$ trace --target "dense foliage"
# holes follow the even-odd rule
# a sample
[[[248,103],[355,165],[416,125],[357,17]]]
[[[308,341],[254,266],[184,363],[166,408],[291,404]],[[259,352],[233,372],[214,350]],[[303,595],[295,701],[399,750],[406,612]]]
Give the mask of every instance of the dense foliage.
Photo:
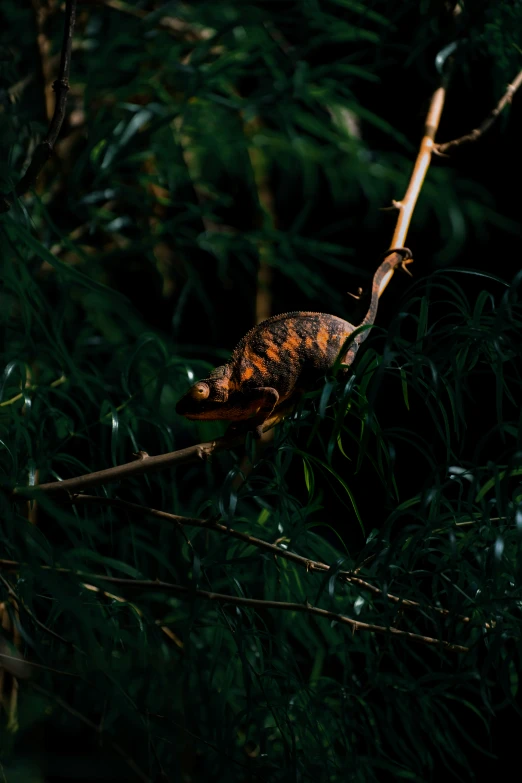
[[[280,546],[281,557],[224,531],[177,523],[106,501],[76,502],[46,493],[13,496],[13,491],[126,463],[139,451],[160,455],[222,434],[220,423],[189,423],[174,413],[174,404],[192,381],[223,360],[260,313],[313,308],[359,321],[367,302],[348,301],[345,292],[367,284],[393,233],[395,213],[381,211],[405,192],[431,93],[438,83],[435,55],[458,40],[440,140],[467,133],[486,116],[520,68],[521,4],[474,3],[472,11],[445,3],[318,1],[160,3],[102,0],[78,6],[67,114],[56,152],[31,191],[1,216],[0,559],[2,695],[1,768],[8,783],[66,780],[303,781],[468,780],[506,756],[503,725],[520,725],[522,498],[520,195],[510,180],[520,168],[520,95],[483,140],[431,165],[409,235],[414,281],[397,272],[381,300],[377,322],[349,375],[332,373],[285,420],[242,483],[243,450],[97,487],[96,495],[213,522]],[[24,4],[4,0],[0,12],[0,185],[10,194],[49,123],[63,30],[63,7],[53,0]],[[197,591],[318,607],[359,621],[360,628],[294,608],[212,600]],[[442,641],[469,649],[453,652]]]

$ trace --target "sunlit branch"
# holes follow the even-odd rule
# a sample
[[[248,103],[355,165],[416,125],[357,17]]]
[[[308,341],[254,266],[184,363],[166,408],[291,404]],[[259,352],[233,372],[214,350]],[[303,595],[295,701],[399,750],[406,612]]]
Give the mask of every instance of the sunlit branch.
[[[435,92],[432,97],[425,124],[424,134],[405,195],[401,201],[393,201],[393,206],[399,210],[399,215],[390,247],[395,248],[404,247],[412,216],[428,169],[435,144],[434,139],[439,125],[446,94],[446,85],[442,84]],[[382,294],[392,277],[395,269],[391,269],[382,281],[379,292],[379,296]]]
[[[110,468],[85,474],[69,479],[41,484],[34,488],[20,487],[14,489],[14,494],[26,497],[28,493],[43,492],[49,493],[80,492],[86,489],[154,471],[201,460],[207,460],[220,451],[236,448],[244,442],[244,434],[232,437],[222,438],[198,444],[172,452],[155,456],[150,456],[142,452],[135,460]]]

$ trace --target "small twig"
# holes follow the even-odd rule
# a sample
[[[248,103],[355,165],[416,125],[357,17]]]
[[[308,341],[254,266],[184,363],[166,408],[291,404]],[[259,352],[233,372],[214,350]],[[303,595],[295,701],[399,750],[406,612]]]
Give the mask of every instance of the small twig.
[[[94,585],[83,583],[83,587],[88,590],[93,592],[102,594],[105,597],[116,602],[128,604],[141,619],[144,615],[140,608],[123,597],[108,592]],[[177,635],[172,632],[170,628],[161,624],[160,621],[156,621],[155,623],[163,633],[171,639],[175,643],[178,648],[183,649],[184,645]]]
[[[65,117],[67,94],[69,90],[69,80],[72,40],[75,23],[76,7],[76,0],[66,0],[64,29],[59,72],[58,77],[52,86],[56,96],[55,109],[46,136],[35,149],[30,163],[25,173],[15,187],[14,192],[18,198],[33,186],[45,164],[53,154],[54,148]],[[0,204],[0,213],[8,211],[12,205],[11,196],[4,196]]]
[[[108,469],[62,481],[39,485],[36,490],[54,493],[67,491],[72,494],[71,503],[91,502],[118,507],[141,514],[145,514],[181,525],[188,525],[213,530],[220,532],[303,566],[308,570],[323,573],[331,568],[326,564],[316,561],[283,549],[271,543],[221,524],[196,518],[184,517],[119,499],[81,493],[73,495],[77,490],[111,482],[123,477],[148,472],[149,468],[153,470],[197,460],[202,457],[202,452],[208,456],[214,452],[238,445],[242,442],[244,436],[237,436],[237,440],[233,444],[229,439],[205,443],[174,452],[128,463]],[[449,616],[449,610],[439,607],[424,607],[417,602],[388,593],[385,598],[405,608],[419,610],[430,609],[444,616]],[[352,583],[375,595],[384,595],[380,589],[360,578],[344,571],[337,575],[344,581]],[[27,494],[27,486],[15,489],[15,494]],[[459,621],[467,623],[471,621],[468,616],[458,616]],[[0,566],[12,562],[0,559]]]
[[[496,106],[478,128],[474,129],[469,133],[460,137],[447,142],[434,145],[434,152],[438,154],[444,154],[449,150],[467,143],[476,141],[490,128],[507,104],[511,102],[514,95],[522,84],[522,71],[520,71],[516,78],[508,86],[505,93]]]
[[[386,635],[399,636],[414,642],[425,644],[431,646],[437,646],[452,652],[468,652],[469,648],[439,639],[401,630],[391,626],[386,627],[358,621],[346,616],[304,603],[283,602],[261,599],[253,599],[216,593],[158,580],[146,580],[130,579],[93,573],[87,573],[66,568],[55,568],[51,566],[42,566],[43,569],[76,576],[82,580],[107,582],[116,585],[121,588],[127,588],[142,591],[162,591],[190,599],[196,598],[258,609],[276,609],[286,611],[302,612],[318,616],[350,626],[353,631],[362,630]],[[6,560],[0,560],[0,566],[12,570],[19,570],[22,563]]]

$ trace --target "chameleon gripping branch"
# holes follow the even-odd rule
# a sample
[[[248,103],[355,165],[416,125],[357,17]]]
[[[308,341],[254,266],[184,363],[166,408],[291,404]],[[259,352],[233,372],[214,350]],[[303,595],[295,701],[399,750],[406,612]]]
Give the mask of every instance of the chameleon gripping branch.
[[[247,426],[255,426],[258,437],[279,405],[289,405],[301,392],[309,378],[326,371],[332,367],[344,345],[357,328],[339,317],[318,313],[296,312],[274,317],[257,326],[240,341],[229,364],[215,369],[207,379],[197,382],[178,404],[177,411],[188,418],[223,419],[235,422],[246,420]],[[86,491],[85,489],[163,468],[209,458],[218,451],[236,448],[244,442],[245,432],[232,432],[222,438],[158,456],[140,455],[138,459],[115,467],[56,482],[40,484],[33,491],[24,486],[13,490],[16,495],[24,496],[35,491],[57,493]],[[375,318],[381,280],[398,266],[404,266],[411,261],[411,254],[406,248],[390,251],[374,276],[372,296],[367,315],[360,326],[371,325]],[[347,365],[352,363],[358,348],[368,334],[368,329],[358,333],[347,349],[344,360]],[[281,352],[285,350],[287,359],[281,362]]]
[[[320,377],[330,372],[340,359],[346,367],[353,363],[359,346],[367,336],[369,330],[360,328],[373,325],[376,316],[381,281],[398,266],[404,267],[412,261],[410,251],[405,248],[390,249],[373,277],[371,300],[368,311],[362,322],[356,327],[339,317],[325,313],[297,311],[274,316],[262,322],[249,331],[239,342],[227,363],[213,370],[208,377],[196,382],[177,404],[176,412],[191,420],[224,420],[233,422],[232,429],[237,428],[237,422],[246,429],[253,429],[257,438],[261,437],[265,424],[273,417],[277,417],[292,408],[303,392],[309,390]],[[358,332],[351,341],[351,335]]]

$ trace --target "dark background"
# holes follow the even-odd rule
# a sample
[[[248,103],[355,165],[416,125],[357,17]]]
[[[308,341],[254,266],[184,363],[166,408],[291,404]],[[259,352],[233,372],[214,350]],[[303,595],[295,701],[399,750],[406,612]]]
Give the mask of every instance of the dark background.
[[[303,404],[302,417],[285,422],[241,489],[233,489],[243,451],[99,488],[96,492],[178,514],[211,517],[332,566],[324,579],[219,535],[157,522],[104,506],[69,506],[42,495],[32,510],[12,503],[11,488],[74,476],[126,462],[141,448],[151,454],[173,451],[222,434],[222,424],[185,422],[173,412],[175,403],[191,382],[225,359],[259,314],[259,268],[271,269],[262,301],[270,313],[317,309],[360,322],[367,305],[372,276],[393,235],[397,213],[387,208],[406,193],[432,93],[440,82],[434,58],[457,40],[438,141],[459,137],[481,124],[521,68],[522,13],[512,4],[297,2],[79,3],[67,111],[57,148],[32,190],[2,217],[2,376],[0,420],[4,557],[25,565],[4,574],[4,637],[41,668],[16,691],[8,669],[3,682],[2,764],[8,781],[101,780],[334,781],[485,779],[517,764],[510,733],[520,726],[518,679],[520,668],[520,485],[520,319],[517,293],[520,253],[522,96],[518,95],[483,138],[432,160],[408,234],[414,280],[397,272],[379,302],[377,323],[356,361],[354,386],[347,392],[346,377],[322,379]],[[49,123],[53,102],[48,89],[57,73],[64,15],[59,3],[34,1],[26,7],[6,0],[0,12],[1,184],[10,193]],[[311,603],[370,622],[470,645],[464,657],[316,621],[305,615],[180,600],[160,591],[94,594],[78,572],[167,581],[233,595]],[[337,580],[338,570],[356,568],[377,587],[428,606],[414,617]],[[447,606],[451,615],[444,621],[428,607]],[[450,479],[454,467],[469,471],[471,479]],[[345,294],[361,286],[366,294],[358,303]]]

